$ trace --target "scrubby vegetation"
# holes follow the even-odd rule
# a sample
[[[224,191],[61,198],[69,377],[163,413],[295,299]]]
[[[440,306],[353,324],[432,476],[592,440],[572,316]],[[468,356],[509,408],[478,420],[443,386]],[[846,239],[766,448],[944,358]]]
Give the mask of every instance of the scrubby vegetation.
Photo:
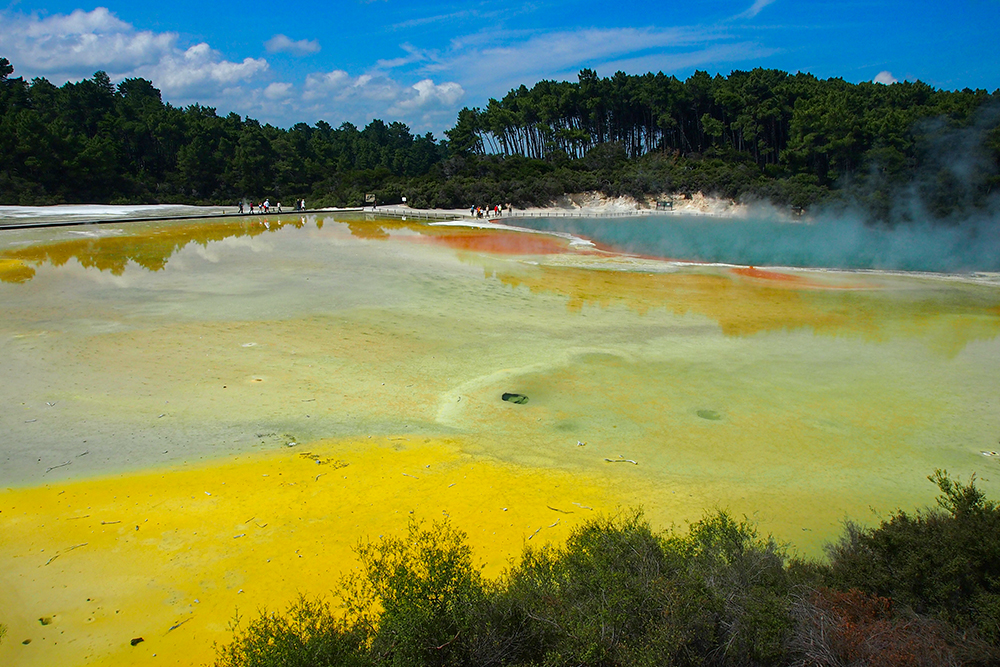
[[[943,91],[919,82],[856,84],[775,70],[734,71],[727,77],[698,72],[683,81],[664,73],[600,78],[591,70],[580,71],[578,82],[541,81],[530,88],[522,86],[480,108],[462,109],[445,140],[413,135],[404,123],[375,120],[361,130],[348,122],[335,127],[324,121],[283,129],[197,105],[181,109],[164,102],[152,82],[137,77],[114,85],[105,72],[58,88],[43,78],[13,78],[14,66],[0,57],[0,204],[104,203],[231,203],[241,198],[306,199],[310,205],[361,205],[366,193],[375,193],[381,203],[398,203],[403,195],[416,207],[461,207],[509,203],[517,207],[548,203],[564,193],[599,191],[610,196],[706,193],[803,207],[822,202],[856,203],[874,219],[903,220],[918,214],[948,220],[989,208],[1000,183],[1000,91]]]
[[[426,527],[411,522],[406,536],[358,546],[359,569],[342,580],[335,592],[338,605],[304,596],[283,613],[264,612],[236,628],[233,642],[219,649],[217,667],[372,665],[440,666],[455,665],[804,665],[1000,665],[1000,576],[1000,509],[976,487],[974,477],[966,485],[939,471],[930,478],[940,489],[939,507],[910,515],[900,511],[870,530],[848,523],[843,538],[830,548],[827,562],[793,560],[773,538],[760,536],[753,525],[717,510],[685,531],[654,532],[639,512],[589,521],[576,529],[564,545],[529,548],[495,582],[482,577],[463,534],[445,522]]]

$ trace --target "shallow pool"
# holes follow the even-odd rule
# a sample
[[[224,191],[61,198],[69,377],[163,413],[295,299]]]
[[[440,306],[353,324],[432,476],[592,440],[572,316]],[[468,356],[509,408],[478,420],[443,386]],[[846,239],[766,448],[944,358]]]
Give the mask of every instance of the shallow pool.
[[[868,523],[895,509],[930,505],[936,490],[925,477],[939,467],[965,478],[975,472],[990,496],[997,498],[1000,421],[1000,287],[989,279],[904,273],[815,271],[693,264],[612,252],[567,236],[330,214],[108,225],[5,232],[0,238],[0,419],[0,487],[5,561],[19,564],[0,576],[30,621],[57,565],[136,558],[129,548],[151,548],[168,564],[193,543],[190,532],[218,530],[238,548],[283,549],[293,538],[294,511],[271,485],[252,490],[253,502],[282,506],[282,514],[262,522],[251,502],[188,517],[182,529],[156,513],[153,493],[142,511],[164,523],[154,543],[123,546],[147,528],[112,534],[117,492],[104,501],[104,517],[59,504],[59,492],[89,503],[99,488],[128,490],[130,504],[153,476],[167,481],[197,468],[206,479],[241,478],[240,461],[308,464],[296,484],[339,481],[337,461],[378,476],[324,498],[351,505],[352,520],[334,520],[346,507],[319,509],[310,544],[322,558],[325,534],[343,550],[375,530],[398,530],[408,517],[465,516],[463,527],[494,570],[531,535],[558,537],[590,512],[640,504],[656,526],[681,525],[718,506],[751,517],[798,553],[817,556],[848,516]],[[170,591],[203,576],[224,582],[244,565],[208,555],[171,576]],[[245,584],[217,585],[228,592],[201,630],[202,643],[224,637],[224,623]],[[420,487],[439,467],[493,471],[475,485]],[[91,531],[72,538],[101,548],[81,547],[43,567],[48,555],[74,545],[62,523],[83,520]],[[166,619],[191,606],[196,591],[156,597]],[[279,532],[245,548],[249,515]],[[90,654],[133,660],[137,654],[97,643]],[[68,617],[88,615],[78,602],[52,600]],[[23,650],[14,631],[0,653]],[[81,586],[82,571],[70,569],[59,575]],[[502,480],[502,488],[487,490],[485,479]],[[391,452],[411,452],[404,467]],[[163,483],[164,504],[178,507]]]

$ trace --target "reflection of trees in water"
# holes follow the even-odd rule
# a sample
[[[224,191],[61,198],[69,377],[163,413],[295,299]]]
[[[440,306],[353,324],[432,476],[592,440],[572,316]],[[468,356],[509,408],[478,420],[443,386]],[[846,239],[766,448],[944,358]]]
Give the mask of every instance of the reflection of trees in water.
[[[526,287],[534,293],[554,293],[566,297],[568,311],[581,311],[584,306],[623,306],[642,315],[654,308],[664,308],[680,316],[690,313],[706,316],[716,322],[724,335],[742,337],[768,332],[810,329],[816,334],[859,336],[876,342],[898,337],[921,339],[936,352],[950,358],[959,353],[970,341],[994,339],[1000,332],[1000,296],[995,289],[964,285],[926,289],[903,295],[893,288],[860,289],[853,276],[851,284],[815,283],[801,276],[751,269],[736,269],[710,273],[680,273],[658,274],[622,271],[543,266],[522,272],[497,274],[499,281],[512,287]]]
[[[147,228],[140,232],[106,237],[73,239],[39,244],[0,253],[0,282],[23,283],[35,277],[35,267],[45,263],[60,266],[75,258],[82,266],[122,275],[130,262],[149,271],[160,271],[165,267],[170,257],[191,243],[204,245],[229,238],[247,236],[253,237],[289,226],[301,229],[307,223],[304,217],[283,220],[262,217],[242,220],[165,225]],[[550,254],[569,251],[569,245],[561,238],[538,234],[528,234],[506,230],[489,230],[454,227],[434,227],[423,222],[384,218],[366,219],[348,218],[334,221],[345,224],[353,237],[364,240],[388,240],[394,231],[415,232],[419,237],[457,250],[508,255],[514,254],[531,255]],[[324,219],[316,220],[317,229],[322,229]]]
[[[388,240],[390,235],[382,224],[367,221],[353,220],[346,223],[352,236],[362,239],[379,240]]]
[[[35,269],[28,265],[23,261],[19,259],[4,259],[0,258],[0,281],[11,283],[23,283],[32,279],[35,274]]]
[[[622,305],[642,315],[653,308],[665,308],[679,315],[694,313],[713,319],[726,336],[747,336],[765,332],[810,329],[819,334],[860,336],[873,341],[901,337],[921,339],[943,356],[953,357],[973,340],[989,340],[1000,334],[1000,297],[995,290],[967,285],[932,286],[903,293],[855,275],[834,277],[763,270],[747,267],[724,270],[697,268],[684,272],[666,274],[565,267],[541,266],[522,271],[496,274],[504,285],[565,296],[569,311],[580,311],[586,305]],[[151,271],[162,271],[172,255],[193,242],[203,246],[229,238],[259,235],[286,227],[304,228],[307,218],[271,219],[263,216],[249,219],[154,226],[129,234],[43,243],[0,253],[0,282],[23,283],[34,279],[35,267],[45,263],[60,266],[75,258],[84,267],[122,275],[130,262]],[[594,248],[574,248],[562,237],[505,230],[429,225],[422,221],[386,218],[364,219],[347,217],[338,219],[356,239],[384,241],[395,235],[398,240],[431,242],[461,252],[495,255],[536,256],[562,254],[594,254]]]
[[[0,281],[23,283],[34,277],[34,270],[27,263],[38,266],[45,263],[60,266],[75,258],[83,267],[108,271],[117,276],[122,275],[130,262],[150,271],[161,271],[171,256],[191,243],[207,246],[211,242],[245,236],[253,237],[288,226],[300,228],[305,224],[304,219],[284,220],[261,219],[159,226],[145,229],[141,232],[126,235],[76,239],[39,244],[28,247],[4,252],[0,257]]]
[[[432,226],[422,221],[412,221],[373,217],[369,215],[364,219],[343,220],[354,237],[369,240],[388,240],[393,231],[405,230],[417,233],[422,238],[461,251],[478,252],[502,255],[546,255],[567,252],[578,252],[561,237],[551,235],[501,229],[489,229],[454,226]]]

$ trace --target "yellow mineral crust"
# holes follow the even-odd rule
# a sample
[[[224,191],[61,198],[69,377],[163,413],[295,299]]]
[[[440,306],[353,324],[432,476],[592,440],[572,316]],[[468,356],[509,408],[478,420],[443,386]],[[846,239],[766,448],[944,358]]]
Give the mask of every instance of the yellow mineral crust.
[[[300,592],[329,595],[337,581],[356,565],[352,548],[358,541],[403,534],[409,520],[429,522],[446,518],[465,533],[487,576],[497,576],[522,546],[564,541],[571,528],[597,512],[616,511],[608,489],[585,476],[515,467],[461,454],[456,442],[401,437],[299,445],[269,454],[0,493],[0,577],[8,635],[0,649],[0,664],[9,665],[190,665],[211,663],[214,643],[230,640],[229,625],[235,614],[254,615],[259,608],[282,609]]]

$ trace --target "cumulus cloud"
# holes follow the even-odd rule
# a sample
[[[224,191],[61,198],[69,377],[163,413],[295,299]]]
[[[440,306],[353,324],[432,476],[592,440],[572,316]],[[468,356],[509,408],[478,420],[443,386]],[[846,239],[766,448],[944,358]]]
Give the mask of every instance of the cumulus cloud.
[[[307,75],[303,93],[303,99],[314,102],[342,102],[356,99],[389,103],[391,107],[400,110],[422,109],[431,106],[453,106],[464,96],[464,90],[459,84],[452,82],[436,84],[430,79],[423,80],[411,86],[405,86],[384,75],[376,74],[365,74],[354,78],[342,70],[334,70],[330,72]]]
[[[881,71],[874,77],[873,82],[888,85],[890,85],[898,82],[898,80],[893,76],[891,72],[887,71]]]
[[[399,83],[385,74],[371,73],[353,77],[342,70],[307,75],[301,98],[308,103],[313,113],[320,116],[348,118],[353,121],[362,122],[375,117],[386,119],[407,118],[410,122],[417,121],[420,129],[437,126],[444,126],[453,121],[457,106],[466,94],[462,86],[454,82],[444,82],[439,84],[428,78],[409,86]]]
[[[208,94],[220,87],[224,88],[251,81],[268,69],[268,63],[263,59],[247,58],[238,63],[225,60],[206,43],[200,43],[182,51],[177,50],[165,55],[154,65],[137,68],[134,73],[152,81],[169,96],[176,95],[185,97]]]
[[[330,72],[309,74],[306,79],[304,95],[302,96],[307,100],[313,100],[332,95],[336,95],[351,85],[351,76],[345,71],[337,69]]]
[[[231,62],[204,42],[185,49],[178,46],[178,34],[170,32],[157,33],[135,29],[132,25],[119,19],[106,8],[100,7],[89,12],[77,10],[67,15],[40,16],[0,12],[0,48],[22,73],[45,76],[57,83],[89,76],[97,69],[107,71],[114,80],[138,76],[150,79],[168,96],[184,98],[251,80],[268,69],[267,60],[247,58],[240,62]]]
[[[424,79],[403,92],[395,105],[390,111],[395,110],[402,112],[418,109],[427,109],[435,107],[451,108],[464,96],[464,90],[459,84],[452,82],[446,82],[442,84],[436,84],[430,79]]]
[[[313,54],[319,52],[321,48],[317,40],[302,40],[294,41],[283,34],[277,34],[265,43],[266,50],[271,53],[286,53],[297,56],[303,56]]]
[[[287,98],[293,94],[293,85],[289,83],[277,82],[273,82],[264,89],[263,94],[268,100],[278,100]]]
[[[68,15],[55,15],[41,18],[37,16],[0,12],[0,46],[7,57],[21,68],[35,73],[63,78],[92,74],[95,68],[118,72],[126,72],[140,66],[153,64],[176,48],[177,35],[173,33],[156,33],[136,30],[110,13],[106,8],[98,8],[90,12],[77,10]]]

